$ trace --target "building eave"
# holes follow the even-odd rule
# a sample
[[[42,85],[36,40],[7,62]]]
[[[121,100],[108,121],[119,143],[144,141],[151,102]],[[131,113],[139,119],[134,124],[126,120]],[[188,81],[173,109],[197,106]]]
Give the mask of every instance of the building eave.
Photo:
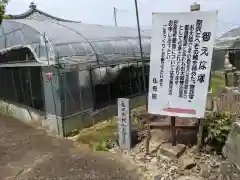
[[[29,10],[24,13],[17,15],[6,15],[11,17],[11,19],[24,19],[28,17],[34,13],[38,13],[50,18],[54,20],[65,22],[81,23],[81,21],[76,21],[68,20],[60,18],[54,16],[44,12],[36,8],[30,8]]]

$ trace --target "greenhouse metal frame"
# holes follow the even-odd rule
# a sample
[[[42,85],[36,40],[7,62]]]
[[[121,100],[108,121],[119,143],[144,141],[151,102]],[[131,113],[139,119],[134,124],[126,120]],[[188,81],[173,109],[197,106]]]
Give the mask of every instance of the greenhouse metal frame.
[[[236,66],[237,70],[240,70],[240,28],[235,28],[224,34],[219,38],[216,41],[213,53],[213,62],[212,69],[215,70],[223,70],[224,68],[224,57],[228,52],[230,56],[230,60],[233,65]]]
[[[0,98],[4,100],[24,105],[45,112],[46,119],[50,118],[65,120],[80,114],[88,113],[115,103],[118,97],[132,97],[144,94],[143,81],[145,77],[148,84],[150,48],[151,37],[149,30],[141,31],[145,73],[146,74],[142,75],[142,63],[140,54],[138,34],[137,29],[86,24],[69,22],[43,21],[25,20],[3,20],[0,36],[0,86],[5,88],[0,88]]]

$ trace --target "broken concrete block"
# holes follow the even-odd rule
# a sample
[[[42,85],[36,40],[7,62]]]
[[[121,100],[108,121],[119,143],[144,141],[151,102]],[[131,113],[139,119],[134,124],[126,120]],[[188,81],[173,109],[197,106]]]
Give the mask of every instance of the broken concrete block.
[[[196,166],[196,163],[194,158],[188,155],[183,155],[179,160],[180,168],[184,170],[189,170]]]
[[[163,144],[160,148],[160,153],[173,159],[177,159],[185,152],[186,148],[186,146],[182,144],[177,144],[176,146],[172,146],[172,144],[170,143],[165,143],[167,144]]]

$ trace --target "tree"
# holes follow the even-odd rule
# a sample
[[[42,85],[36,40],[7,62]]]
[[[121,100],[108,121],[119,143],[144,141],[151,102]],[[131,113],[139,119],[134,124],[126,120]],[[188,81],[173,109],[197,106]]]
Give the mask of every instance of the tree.
[[[2,22],[2,18],[3,20],[5,12],[6,8],[7,3],[8,5],[9,0],[0,0],[0,25]]]

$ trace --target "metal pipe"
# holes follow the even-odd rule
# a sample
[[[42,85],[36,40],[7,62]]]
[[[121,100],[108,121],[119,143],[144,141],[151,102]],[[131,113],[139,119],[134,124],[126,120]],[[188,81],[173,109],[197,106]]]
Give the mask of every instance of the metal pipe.
[[[59,120],[57,112],[57,107],[55,94],[53,85],[52,78],[50,81],[52,94],[54,106],[55,115],[57,123],[58,134],[61,135],[60,129]],[[45,33],[44,33],[43,37],[44,39],[44,43],[46,56],[48,64],[48,69],[50,66],[49,57],[47,44],[46,41],[47,41]],[[62,129],[63,137],[64,135],[64,129]],[[57,77],[59,75],[58,73]],[[60,118],[62,118],[61,116]],[[57,68],[58,70],[58,67]]]
[[[137,0],[135,0],[135,7],[136,13],[137,23],[138,31],[139,43],[140,51],[142,66],[143,82],[144,93],[148,92],[147,91],[146,84],[145,74],[144,63],[143,53],[142,46],[141,38],[140,25],[139,20],[138,7]]]
[[[117,10],[114,6],[114,17],[115,27],[119,26],[117,24],[117,17],[116,12]]]

